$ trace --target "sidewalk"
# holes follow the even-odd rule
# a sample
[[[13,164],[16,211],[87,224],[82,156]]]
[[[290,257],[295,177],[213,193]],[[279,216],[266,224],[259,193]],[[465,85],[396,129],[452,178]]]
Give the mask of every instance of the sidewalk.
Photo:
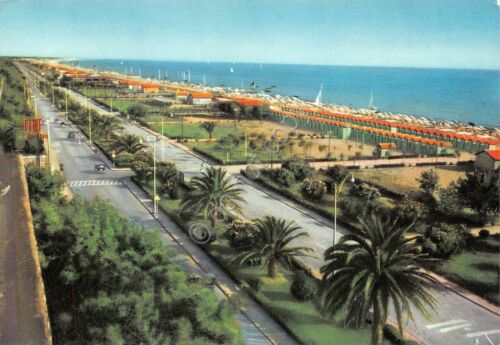
[[[231,296],[237,294],[241,300],[243,305],[241,313],[246,320],[239,318],[240,322],[244,324],[250,322],[264,334],[266,335],[272,344],[277,344],[290,345],[297,344],[295,340],[250,297],[235,284],[234,282],[205,251],[191,240],[186,232],[177,226],[163,211],[159,210],[158,215],[154,216],[163,229],[180,248],[179,255],[188,256],[190,260],[200,267],[203,272],[215,275],[218,286],[226,298]],[[129,179],[124,179],[123,183],[126,187],[143,205],[153,216],[153,203],[143,201],[150,200],[150,196]]]

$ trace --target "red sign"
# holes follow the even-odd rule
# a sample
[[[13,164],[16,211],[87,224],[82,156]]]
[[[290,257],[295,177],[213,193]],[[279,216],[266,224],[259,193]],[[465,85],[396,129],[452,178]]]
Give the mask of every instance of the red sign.
[[[28,140],[35,139],[48,139],[48,135],[46,134],[42,134],[40,133],[42,128],[42,119],[38,118],[40,119],[25,119],[24,122],[24,130],[27,135],[26,137]]]

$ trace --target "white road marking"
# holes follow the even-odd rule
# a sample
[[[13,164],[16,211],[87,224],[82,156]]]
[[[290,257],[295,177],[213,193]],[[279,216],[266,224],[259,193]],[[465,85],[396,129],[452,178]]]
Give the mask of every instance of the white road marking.
[[[467,328],[471,326],[470,324],[466,323],[462,324],[461,324],[445,328],[439,330],[440,333],[447,333],[453,330],[461,329],[463,328]]]
[[[427,325],[426,328],[429,329],[433,329],[452,325],[461,323],[465,323],[467,321],[460,319],[454,319],[456,320],[452,320],[444,322],[433,324]]]
[[[497,330],[479,331],[481,332],[470,333],[466,334],[466,337],[469,338],[479,337],[485,335],[489,335],[498,334],[500,333],[500,329],[495,329]]]
[[[68,181],[68,186],[71,187],[77,187],[96,186],[113,186],[120,185],[122,181],[114,180],[85,180],[81,181]]]

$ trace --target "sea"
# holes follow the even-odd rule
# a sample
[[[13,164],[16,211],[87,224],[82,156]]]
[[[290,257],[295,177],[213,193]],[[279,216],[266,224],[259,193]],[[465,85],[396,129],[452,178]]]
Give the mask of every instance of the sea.
[[[491,127],[500,127],[500,70],[443,69],[431,68],[370,67],[344,66],[212,62],[154,61],[149,60],[83,59],[66,63],[99,70],[110,70],[124,74],[141,76],[146,78],[179,81],[190,79],[191,83],[195,83],[249,90],[254,86],[256,91],[263,92],[267,89],[269,95],[296,96],[306,100],[314,100],[322,87],[322,103],[333,103],[358,108],[368,108],[371,97],[375,107],[384,112],[400,113],[428,117],[438,120],[446,120],[478,124]]]

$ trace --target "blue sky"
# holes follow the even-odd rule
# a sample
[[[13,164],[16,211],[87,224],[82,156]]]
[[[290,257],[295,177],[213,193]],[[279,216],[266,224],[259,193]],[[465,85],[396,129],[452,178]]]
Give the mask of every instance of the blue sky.
[[[25,55],[91,58],[130,58],[203,61],[230,61],[245,62],[350,65],[435,67],[500,69],[500,7],[495,5],[495,0],[241,0],[144,0],[140,1],[114,0],[0,0],[0,55]]]

